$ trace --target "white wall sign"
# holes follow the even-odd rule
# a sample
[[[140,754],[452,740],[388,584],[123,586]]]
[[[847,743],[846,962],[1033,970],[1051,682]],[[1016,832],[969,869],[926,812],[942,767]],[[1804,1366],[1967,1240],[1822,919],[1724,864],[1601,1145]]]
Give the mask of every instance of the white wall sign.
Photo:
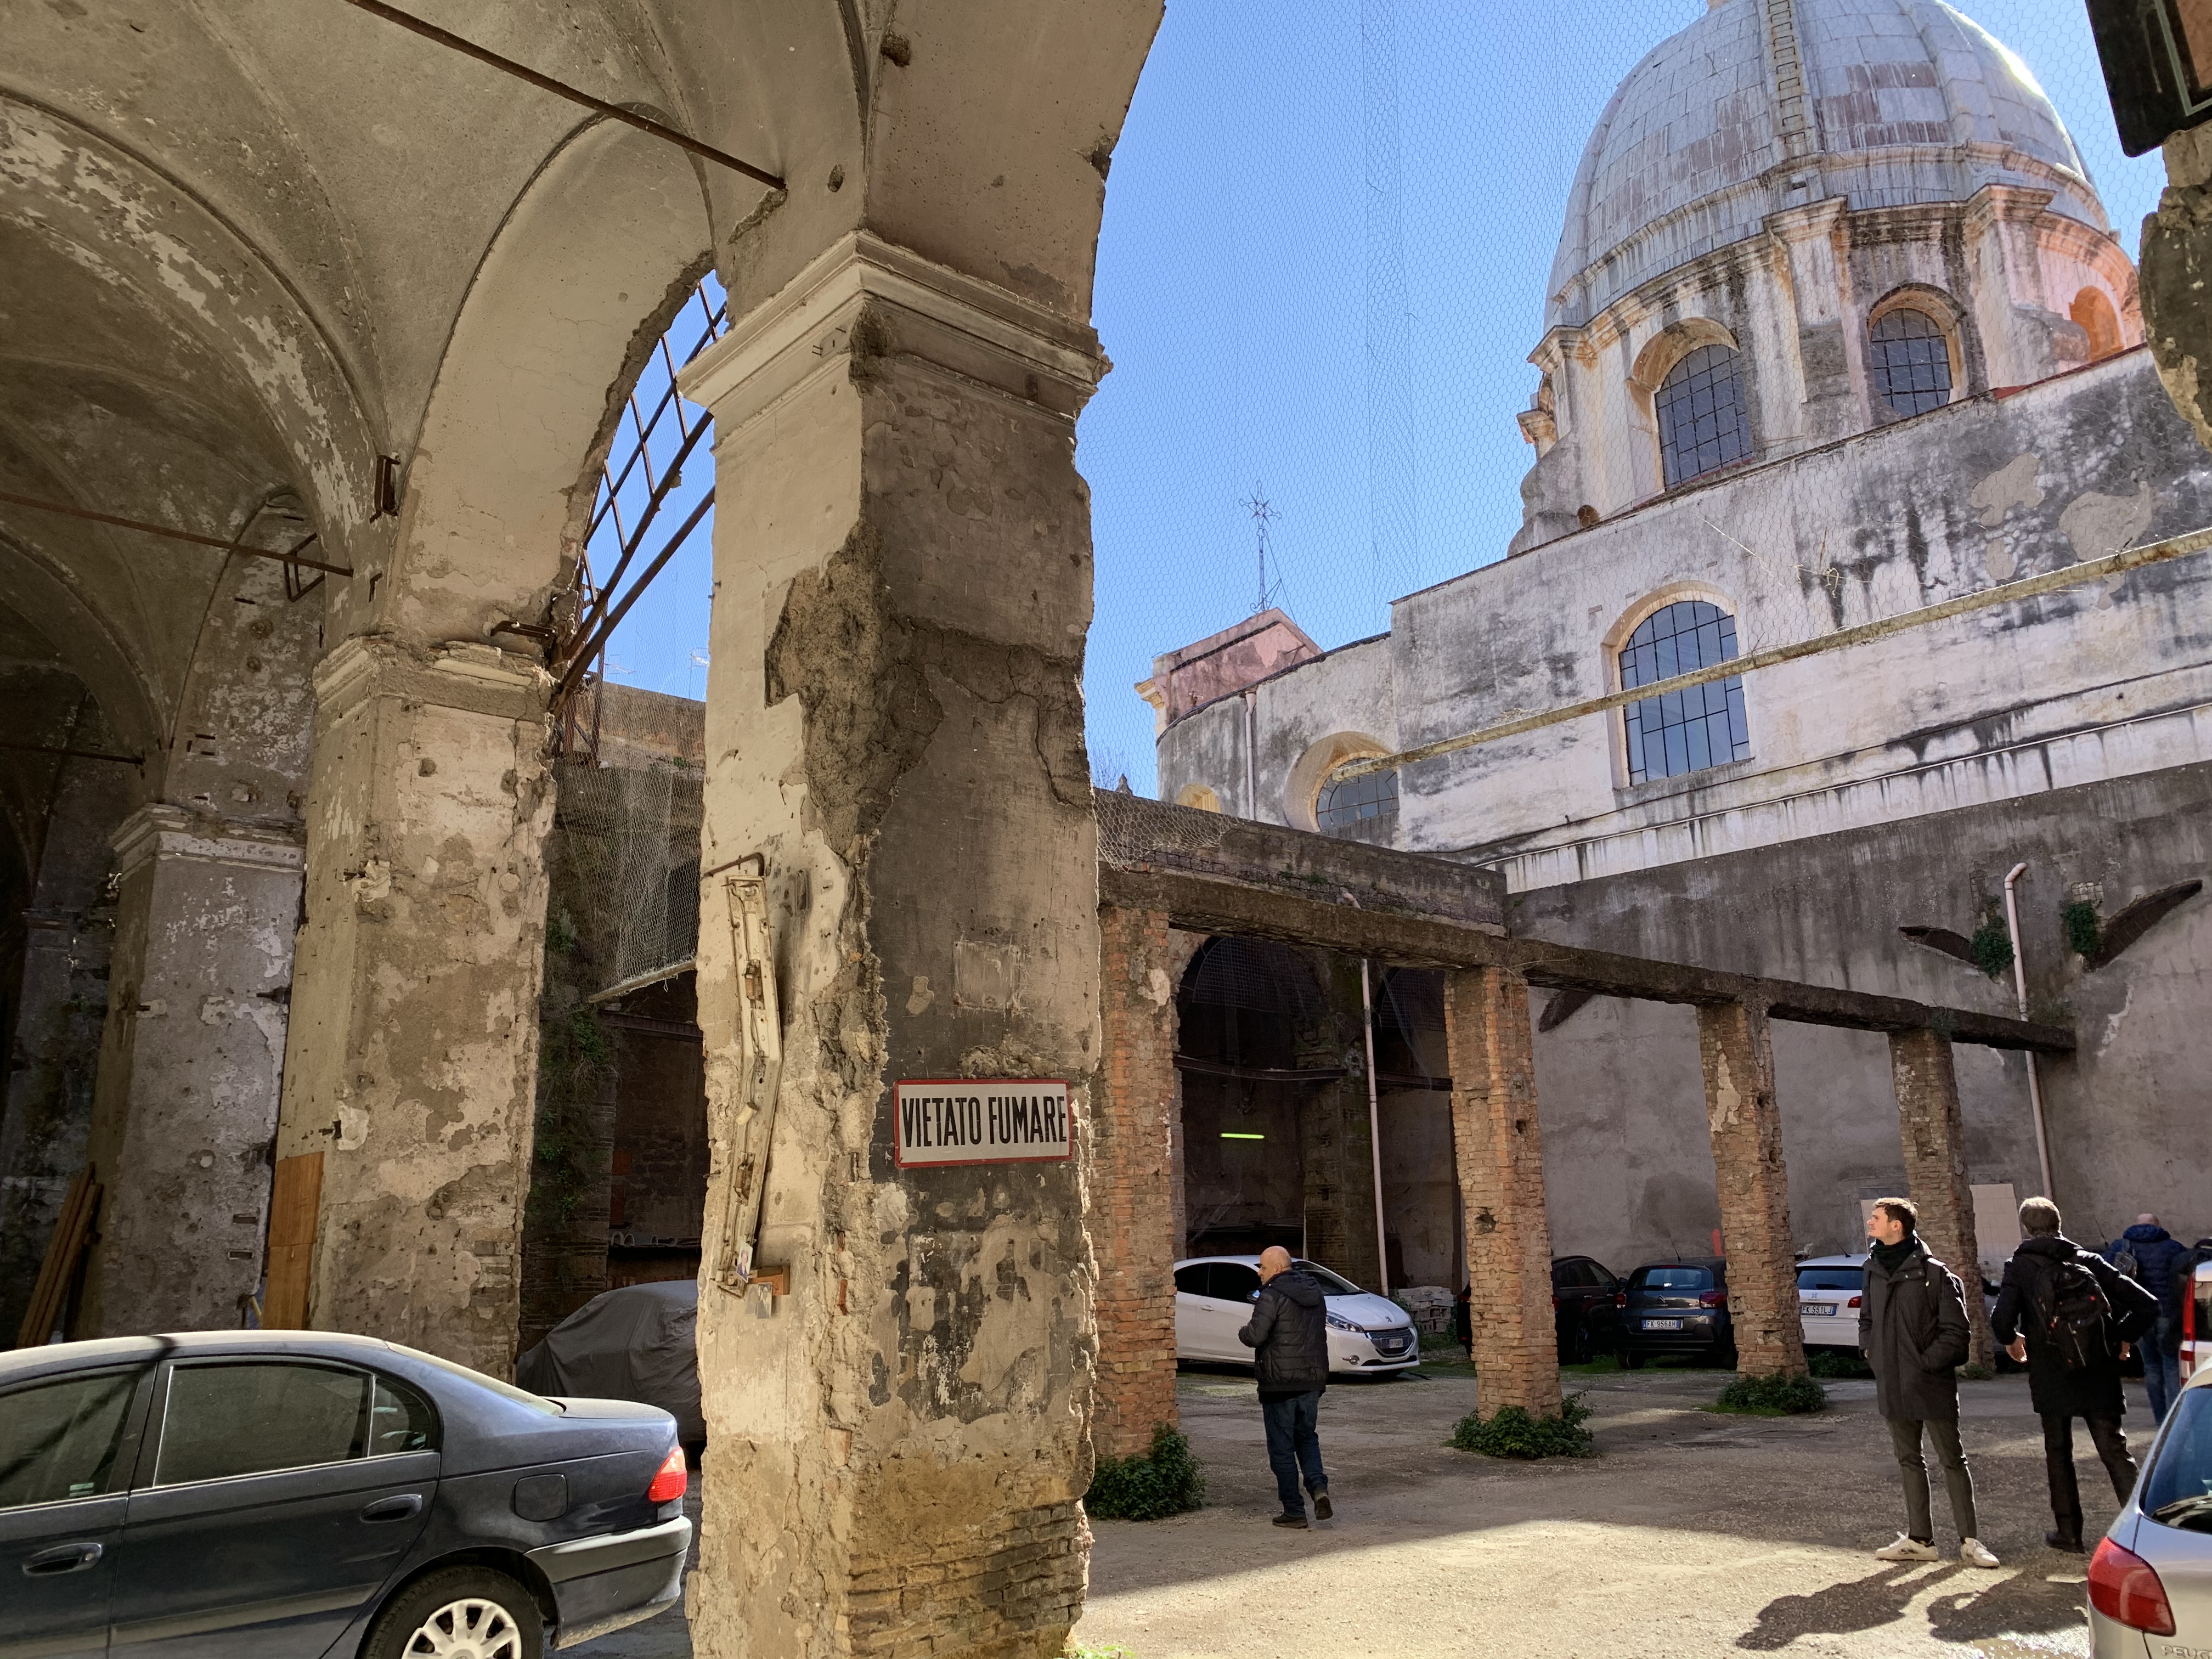
[[[1065,1160],[1072,1154],[1072,1132],[1066,1082],[1034,1079],[902,1080],[896,1085],[894,1106],[896,1161],[900,1167],[955,1165],[1005,1162]]]

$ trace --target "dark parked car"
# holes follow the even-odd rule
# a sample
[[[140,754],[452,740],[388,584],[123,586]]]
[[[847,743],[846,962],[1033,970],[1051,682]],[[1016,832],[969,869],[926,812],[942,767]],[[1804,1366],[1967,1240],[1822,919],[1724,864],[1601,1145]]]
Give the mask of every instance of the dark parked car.
[[[676,1600],[691,1528],[681,1512],[686,1469],[669,1413],[624,1401],[544,1399],[421,1352],[372,1339],[298,1331],[212,1333],[60,1344],[0,1353],[0,1658],[74,1659],[125,1650],[149,1659],[398,1659],[404,1654],[465,1654],[526,1659],[647,1616]]]
[[[521,1386],[544,1395],[629,1400],[660,1407],[676,1418],[680,1442],[696,1463],[705,1442],[696,1340],[699,1283],[694,1279],[619,1286],[596,1296],[518,1358],[515,1378]]]
[[[1736,1350],[1728,1303],[1725,1261],[1719,1258],[1686,1258],[1641,1265],[1630,1274],[1620,1298],[1617,1352],[1623,1368],[1635,1369],[1652,1354],[1701,1354],[1732,1366]]]
[[[1564,1364],[1582,1363],[1616,1347],[1617,1299],[1622,1290],[1621,1281],[1601,1263],[1585,1255],[1555,1256],[1552,1263],[1553,1301],[1559,1357]]]

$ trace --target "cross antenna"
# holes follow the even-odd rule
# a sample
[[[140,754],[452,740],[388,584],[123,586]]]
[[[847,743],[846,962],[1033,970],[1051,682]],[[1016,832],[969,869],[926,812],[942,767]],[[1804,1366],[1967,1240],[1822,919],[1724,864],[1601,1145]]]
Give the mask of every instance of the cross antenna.
[[[1262,484],[1255,481],[1252,495],[1242,502],[1255,522],[1258,569],[1257,595],[1253,614],[1256,615],[1267,609],[1279,592],[1280,574],[1271,588],[1267,575],[1270,523],[1279,516],[1265,496]]]

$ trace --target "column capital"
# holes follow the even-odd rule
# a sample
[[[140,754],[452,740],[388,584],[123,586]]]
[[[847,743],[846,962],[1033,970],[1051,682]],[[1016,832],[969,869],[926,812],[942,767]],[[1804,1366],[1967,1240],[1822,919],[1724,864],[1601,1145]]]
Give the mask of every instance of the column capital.
[[[314,672],[318,719],[324,721],[343,716],[372,698],[387,696],[512,720],[536,720],[545,714],[552,689],[551,677],[536,662],[486,644],[461,641],[427,650],[410,648],[388,637],[365,635],[343,640],[321,659]]]
[[[110,836],[118,874],[126,878],[149,860],[182,859],[199,862],[298,873],[304,868],[303,839],[300,830],[239,823],[190,811],[163,801],[149,804],[130,816]]]
[[[1093,330],[977,278],[945,268],[864,230],[840,238],[770,299],[733,324],[728,333],[678,374],[682,395],[712,410],[721,435],[736,429],[821,374],[860,371],[870,357],[908,355],[1073,421],[1109,367]]]

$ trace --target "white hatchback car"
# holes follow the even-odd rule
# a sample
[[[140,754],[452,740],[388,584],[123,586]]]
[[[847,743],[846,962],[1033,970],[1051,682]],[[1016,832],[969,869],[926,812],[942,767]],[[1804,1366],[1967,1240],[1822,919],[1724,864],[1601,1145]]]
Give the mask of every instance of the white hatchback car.
[[[1797,1262],[1797,1281],[1803,1342],[1808,1350],[1823,1348],[1857,1351],[1859,1344],[1858,1322],[1863,1298],[1865,1254],[1810,1257]]]
[[[1257,1255],[1194,1258],[1176,1264],[1177,1358],[1185,1360],[1251,1364],[1254,1352],[1240,1341],[1237,1333],[1249,1321],[1260,1286]],[[1332,1375],[1366,1375],[1404,1370],[1419,1364],[1419,1341],[1412,1317],[1394,1301],[1370,1293],[1314,1262],[1298,1259],[1293,1265],[1320,1283],[1325,1299]]]
[[[2199,1369],[2181,1391],[2149,1447],[2133,1494],[2097,1546],[2087,1571],[2094,1659],[2165,1659],[2212,1651],[2212,1369]]]

